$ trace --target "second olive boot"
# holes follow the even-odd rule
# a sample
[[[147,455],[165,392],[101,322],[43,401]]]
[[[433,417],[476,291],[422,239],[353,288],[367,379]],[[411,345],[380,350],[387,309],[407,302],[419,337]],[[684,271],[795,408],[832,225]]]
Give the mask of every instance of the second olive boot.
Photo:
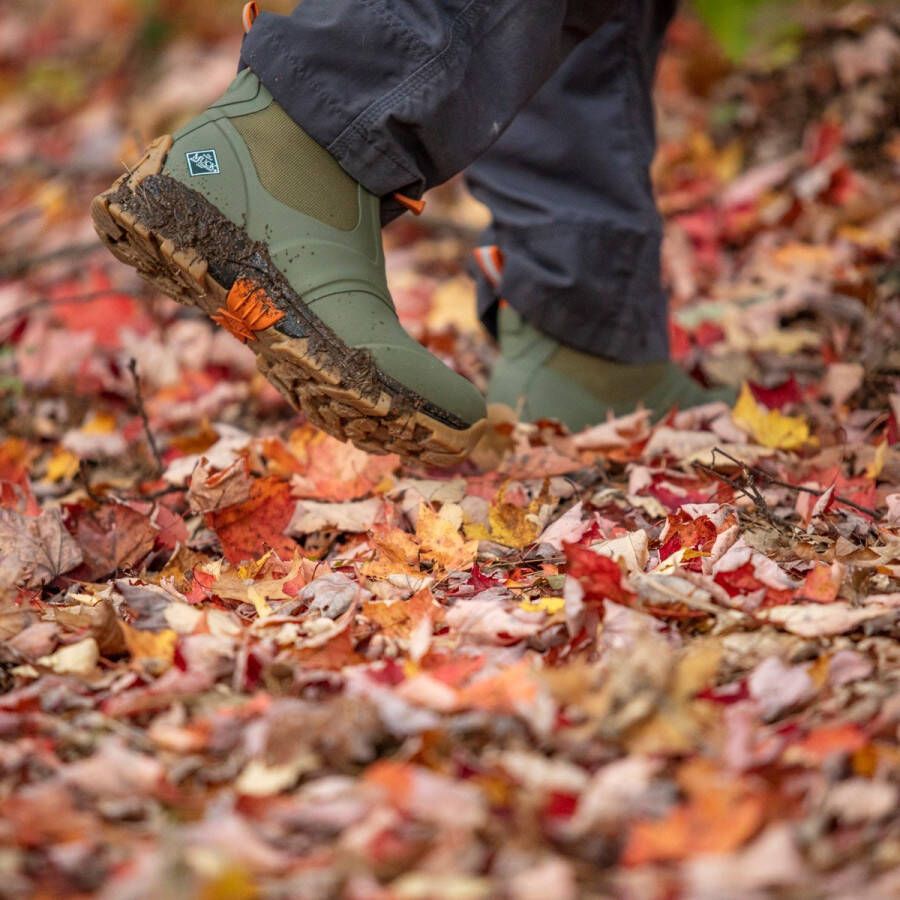
[[[501,353],[493,371],[488,391],[488,402],[506,404],[516,410],[523,421],[556,419],[575,432],[605,420],[608,414],[621,415],[632,412],[639,406],[649,409],[657,419],[674,407],[684,409],[719,400],[732,405],[738,394],[731,388],[704,389],[674,363],[632,364],[618,363],[569,348],[535,329],[506,304],[499,312],[499,340]]]
[[[284,112],[253,72],[246,68],[218,101],[174,135],[157,138],[138,165],[92,202],[95,229],[111,251],[170,297],[199,308],[255,350],[261,371],[318,427],[371,452],[395,452],[441,466],[459,461],[473,446],[483,429],[484,401],[479,392],[410,337],[400,325],[386,283],[380,225],[380,200],[356,182]]]

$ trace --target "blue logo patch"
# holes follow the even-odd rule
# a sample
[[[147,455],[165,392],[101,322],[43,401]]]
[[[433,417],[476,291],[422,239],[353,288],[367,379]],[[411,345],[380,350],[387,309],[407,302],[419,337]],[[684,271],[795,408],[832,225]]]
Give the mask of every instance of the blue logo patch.
[[[209,175],[220,174],[219,162],[215,150],[211,149],[186,152],[186,159],[190,176]]]

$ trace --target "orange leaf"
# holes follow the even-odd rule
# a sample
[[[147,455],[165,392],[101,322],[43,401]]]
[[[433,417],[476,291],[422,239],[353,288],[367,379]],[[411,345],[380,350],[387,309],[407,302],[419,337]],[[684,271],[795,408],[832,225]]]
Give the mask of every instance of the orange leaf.
[[[411,764],[385,759],[376,762],[369,766],[364,775],[365,781],[379,786],[385,791],[393,804],[399,808],[406,808],[412,792],[414,769]]]
[[[178,635],[172,629],[164,629],[157,632],[137,629],[124,622],[119,622],[128,651],[136,662],[152,664],[156,675],[170,667],[173,661]]]
[[[346,666],[363,664],[368,661],[356,652],[352,636],[349,629],[344,629],[321,647],[313,648],[304,648],[299,653],[299,659],[302,666],[307,669],[340,670]]]
[[[378,625],[391,637],[408,638],[416,627],[427,615],[431,614],[434,619],[443,613],[443,608],[436,604],[428,588],[416,592],[409,600],[403,601],[398,600],[390,603],[382,601],[366,601],[362,607],[362,614],[368,619]]]
[[[226,298],[226,306],[212,316],[212,320],[223,327],[242,342],[255,339],[255,332],[264,330],[284,318],[285,313],[277,308],[263,288],[246,278],[238,278],[233,284]]]
[[[252,484],[249,499],[241,503],[208,513],[206,517],[207,524],[216,532],[222,544],[225,557],[229,562],[238,563],[250,559],[258,559],[268,550],[273,550],[283,559],[292,559],[298,545],[283,533],[291,519],[296,503],[291,494],[290,484],[272,476],[255,480]]]
[[[459,691],[457,707],[461,709],[466,708],[478,709],[490,712],[506,713],[515,712],[534,704],[537,695],[538,685],[530,665],[525,660],[502,670],[496,675],[474,681]]]
[[[420,543],[420,559],[429,561],[442,570],[466,569],[474,562],[478,544],[477,540],[466,541],[461,535],[459,525],[450,517],[445,517],[444,512],[449,508],[445,506],[440,514],[434,512],[428,504],[422,504],[419,509],[416,527],[416,537]]]
[[[678,777],[689,798],[687,802],[676,807],[662,819],[638,822],[631,829],[622,858],[623,864],[629,866],[684,860],[701,854],[718,854],[731,852],[740,847],[755,834],[763,822],[766,808],[766,797],[761,793],[753,793],[745,783],[715,769],[711,763],[701,760],[685,763]]]
[[[790,764],[817,766],[835,754],[853,753],[866,747],[870,740],[858,725],[849,723],[823,726],[815,729],[803,738],[790,746],[785,752],[784,759]]]
[[[416,577],[421,575],[418,568],[419,546],[414,537],[401,529],[384,525],[375,526],[371,534],[371,541],[377,552],[377,557],[362,564],[361,573],[370,578],[388,578],[393,575],[404,574]]]
[[[379,456],[369,454],[348,443],[344,443],[310,426],[294,430],[289,439],[289,449],[299,462],[300,467],[292,482],[295,496],[299,498],[310,498],[321,501],[341,502],[368,496],[383,483],[387,483],[390,476],[399,466],[399,457],[394,454]]]
[[[845,572],[845,566],[838,562],[831,564],[816,563],[806,576],[804,583],[798,593],[802,598],[822,603],[830,603],[838,598]]]

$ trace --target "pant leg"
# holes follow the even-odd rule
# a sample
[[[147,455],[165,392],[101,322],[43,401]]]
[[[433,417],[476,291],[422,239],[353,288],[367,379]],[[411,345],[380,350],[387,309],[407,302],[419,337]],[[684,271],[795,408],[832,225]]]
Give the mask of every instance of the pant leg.
[[[377,196],[388,197],[397,190],[413,197],[464,169],[492,144],[578,41],[604,22],[621,0],[304,0],[290,16],[261,13],[243,43],[241,64],[250,66],[289,114],[357,180]]]
[[[674,0],[633,0],[619,4],[612,18],[577,46],[493,146],[467,173],[472,192],[490,207],[494,220],[485,243],[497,244],[505,257],[502,279],[496,291],[485,279],[479,283],[479,307],[488,316],[500,295],[538,329],[579,350],[625,362],[649,362],[668,358],[667,301],[661,285],[660,262],[661,225],[648,172],[656,146],[651,86],[661,39],[674,10]]]

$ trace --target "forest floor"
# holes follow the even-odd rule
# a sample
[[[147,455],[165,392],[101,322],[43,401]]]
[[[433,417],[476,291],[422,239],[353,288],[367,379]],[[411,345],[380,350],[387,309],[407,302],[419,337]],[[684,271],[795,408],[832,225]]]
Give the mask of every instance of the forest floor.
[[[0,9],[0,898],[347,898],[351,900],[610,898],[884,898],[900,896],[900,644],[900,16],[857,4],[808,19],[765,57],[731,67],[691,20],[676,21],[659,76],[660,148],[654,174],[666,226],[664,265],[671,292],[673,353],[697,378],[743,386],[739,403],[672,413],[655,425],[642,410],[571,436],[551,421],[526,426],[498,413],[473,459],[449,472],[364,453],[313,430],[255,371],[253,354],[230,335],[152,291],[100,249],[85,213],[91,197],[139,155],[145,142],[197,111],[231,80],[240,38],[232,4],[40,1],[24,13]],[[495,350],[477,322],[466,259],[485,212],[455,183],[434,192],[428,215],[388,229],[390,285],[408,330],[482,387]]]

